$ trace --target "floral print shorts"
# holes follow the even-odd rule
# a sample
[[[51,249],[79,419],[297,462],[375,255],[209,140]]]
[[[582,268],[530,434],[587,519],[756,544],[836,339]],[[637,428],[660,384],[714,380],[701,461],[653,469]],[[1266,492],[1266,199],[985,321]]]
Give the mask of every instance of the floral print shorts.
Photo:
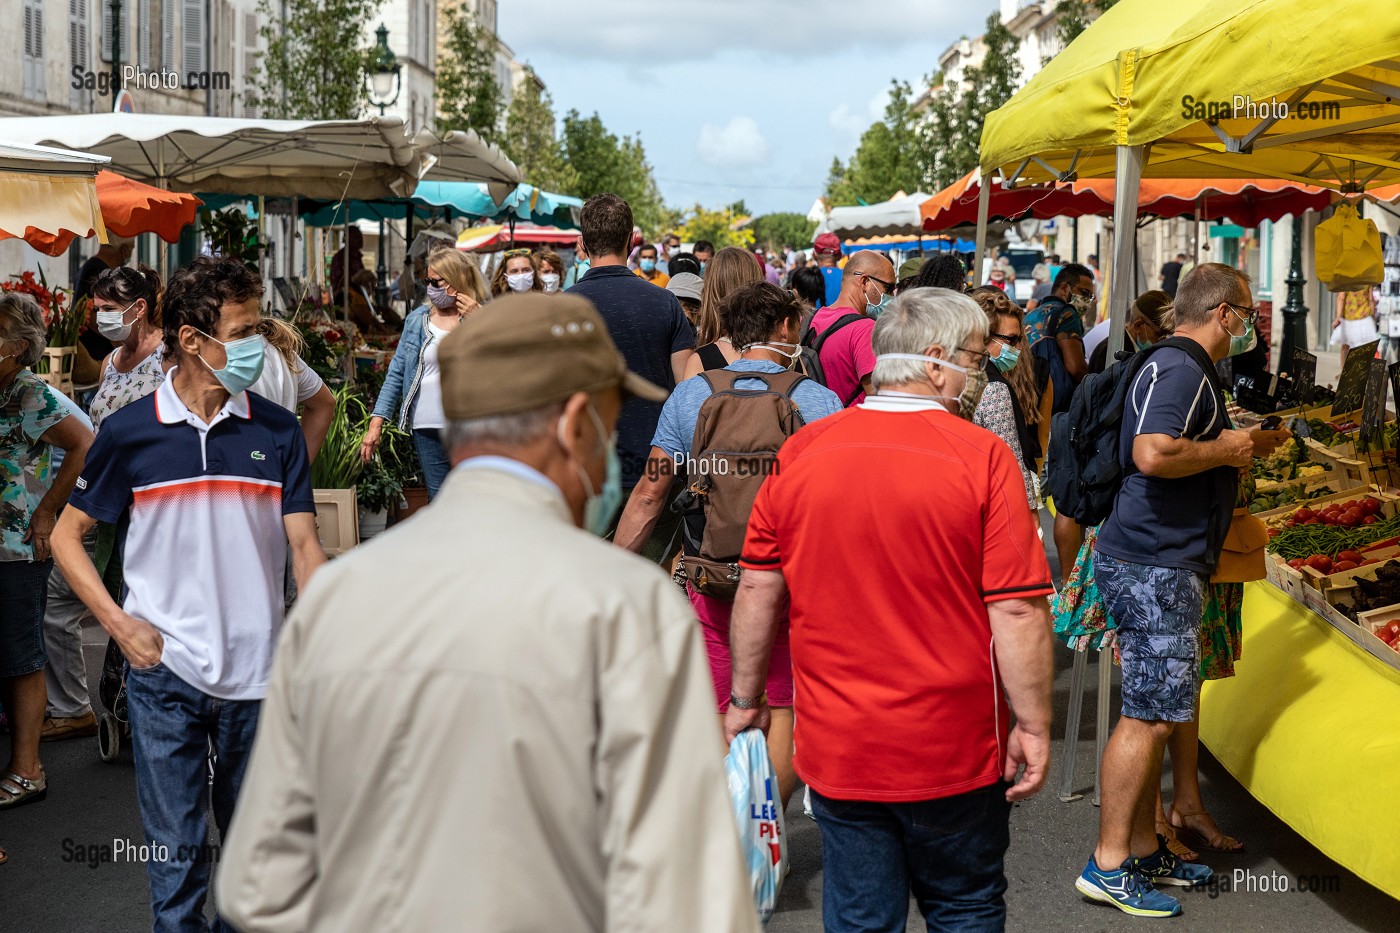
[[[1122,671],[1122,716],[1145,721],[1189,722],[1193,720],[1198,676],[1199,633],[1208,578],[1192,571],[1124,562],[1097,551],[1094,556],[1096,580],[1109,614],[1116,621]]]

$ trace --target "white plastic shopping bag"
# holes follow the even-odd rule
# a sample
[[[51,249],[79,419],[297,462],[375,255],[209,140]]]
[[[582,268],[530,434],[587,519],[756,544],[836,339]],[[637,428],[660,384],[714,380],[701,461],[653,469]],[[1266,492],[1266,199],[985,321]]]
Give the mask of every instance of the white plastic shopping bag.
[[[748,729],[738,735],[731,744],[725,767],[735,817],[760,919],[766,924],[775,909],[788,861],[783,814],[776,775],[768,755],[764,736],[758,729]]]

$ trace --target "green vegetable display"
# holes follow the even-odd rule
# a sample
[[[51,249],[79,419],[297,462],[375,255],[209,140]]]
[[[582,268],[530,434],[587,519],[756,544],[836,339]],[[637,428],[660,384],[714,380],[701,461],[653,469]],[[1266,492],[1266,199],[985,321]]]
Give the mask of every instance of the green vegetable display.
[[[1282,530],[1270,540],[1266,548],[1287,560],[1298,559],[1320,554],[1335,555],[1342,551],[1359,549],[1384,539],[1400,536],[1400,513],[1393,517],[1382,519],[1371,525],[1363,525],[1352,528],[1319,524],[1313,525],[1300,525]]]

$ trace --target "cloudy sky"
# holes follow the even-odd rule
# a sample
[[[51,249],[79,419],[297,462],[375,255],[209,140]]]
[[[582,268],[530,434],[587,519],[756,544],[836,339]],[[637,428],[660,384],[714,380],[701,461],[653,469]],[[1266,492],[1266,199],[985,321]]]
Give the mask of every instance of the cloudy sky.
[[[560,117],[572,107],[587,115],[596,109],[612,133],[640,133],[667,204],[718,206],[742,198],[755,213],[789,210],[805,213],[822,190],[833,155],[848,159],[865,127],[880,116],[891,78],[913,81],[936,70],[938,55],[961,36],[979,34],[996,0],[883,0],[875,5],[839,0],[659,0],[648,3],[618,0],[506,0],[499,5],[498,31],[520,59],[531,64],[548,88]]]

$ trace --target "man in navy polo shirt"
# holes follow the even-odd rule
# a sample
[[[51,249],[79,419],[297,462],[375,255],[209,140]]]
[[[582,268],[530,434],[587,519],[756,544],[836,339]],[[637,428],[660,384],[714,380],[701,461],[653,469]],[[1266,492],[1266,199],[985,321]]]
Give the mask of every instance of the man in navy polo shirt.
[[[685,365],[694,351],[695,335],[675,294],[652,285],[629,270],[625,262],[634,225],[629,203],[615,194],[601,194],[588,199],[580,214],[581,241],[592,263],[588,273],[568,291],[588,299],[603,318],[614,344],[621,351],[630,370],[669,392],[684,378]],[[624,496],[629,495],[643,474],[662,408],[662,404],[635,398],[625,402],[617,424],[617,447],[621,465]],[[673,514],[657,526],[652,542],[641,552],[653,560],[667,560],[676,552],[679,517]]]
[[[139,805],[147,843],[157,856],[147,862],[155,932],[201,930],[211,865],[206,852],[205,788],[211,744],[215,759],[212,807],[221,836],[226,837],[255,732],[283,612],[283,584],[288,544],[298,585],[303,588],[325,557],[317,539],[306,446],[295,415],[246,389],[260,376],[264,347],[257,333],[262,283],[243,263],[204,257],[172,276],[162,303],[166,355],[176,363],[157,392],[109,416],[53,536],[54,555],[76,594],[85,602],[128,659],[127,690]],[[126,598],[120,607],[112,600],[82,545],[83,536],[98,520],[122,526]]]

